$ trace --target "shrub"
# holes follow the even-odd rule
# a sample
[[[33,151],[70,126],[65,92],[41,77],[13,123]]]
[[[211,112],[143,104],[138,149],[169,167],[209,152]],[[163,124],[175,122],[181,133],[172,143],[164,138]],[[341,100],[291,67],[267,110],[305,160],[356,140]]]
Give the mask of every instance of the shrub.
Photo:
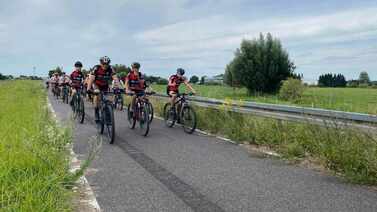
[[[284,81],[279,93],[279,97],[284,100],[296,101],[300,99],[303,95],[305,88],[301,80],[291,78],[289,79]]]

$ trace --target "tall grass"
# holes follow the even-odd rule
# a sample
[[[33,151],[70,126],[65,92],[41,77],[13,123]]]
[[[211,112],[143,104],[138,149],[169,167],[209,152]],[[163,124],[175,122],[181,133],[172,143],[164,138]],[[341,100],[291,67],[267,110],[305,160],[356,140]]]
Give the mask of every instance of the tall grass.
[[[69,160],[66,146],[71,140],[71,134],[69,130],[64,130],[60,129],[56,126],[55,122],[51,120],[46,105],[46,95],[40,82],[24,81],[8,81],[0,84],[0,211],[69,211],[72,209],[70,205],[71,193],[68,188],[74,180],[71,174],[69,174]]]
[[[305,91],[301,99],[293,101],[285,101],[281,99],[276,95],[267,95],[269,94],[260,95],[256,94],[249,96],[245,88],[233,88],[225,86],[194,85],[194,87],[200,96],[219,99],[223,99],[230,98],[234,100],[242,100],[276,104],[298,105],[299,106],[313,107],[351,112],[356,112],[373,114],[377,114],[377,90],[369,88],[328,88],[308,87]],[[159,92],[166,93],[166,85],[152,85],[153,89]],[[181,86],[183,92],[185,86]]]
[[[267,146],[279,152],[285,158],[294,161],[299,161],[309,157],[314,158],[318,161],[325,167],[340,175],[347,180],[355,183],[377,185],[377,143],[375,135],[371,133],[354,129],[350,127],[338,127],[332,123],[326,123],[322,126],[305,123],[300,123],[284,121],[231,112],[225,104],[220,110],[196,107],[198,118],[198,128],[208,131],[215,134],[219,134],[241,143],[247,142],[248,143]],[[163,101],[154,99],[153,101],[156,112],[162,117]]]

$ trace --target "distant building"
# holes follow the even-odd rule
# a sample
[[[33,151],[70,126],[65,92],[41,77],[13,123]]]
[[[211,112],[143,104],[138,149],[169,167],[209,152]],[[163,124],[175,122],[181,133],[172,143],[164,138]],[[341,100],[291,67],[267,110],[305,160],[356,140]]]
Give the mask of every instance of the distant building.
[[[224,76],[225,75],[222,74],[218,75],[210,77],[206,77],[205,80],[206,85],[207,83],[209,84],[213,83],[214,84],[223,84],[224,80]]]

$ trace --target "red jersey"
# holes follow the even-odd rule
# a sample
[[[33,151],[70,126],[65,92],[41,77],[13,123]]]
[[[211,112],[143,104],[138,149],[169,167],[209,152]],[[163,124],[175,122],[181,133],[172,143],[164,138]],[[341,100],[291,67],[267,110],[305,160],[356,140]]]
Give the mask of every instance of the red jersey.
[[[93,74],[95,77],[95,83],[97,87],[101,90],[107,90],[112,81],[112,77],[116,74],[112,67],[110,67],[107,69],[106,70],[101,67],[103,66],[98,65],[96,66],[95,66],[93,70]]]
[[[187,80],[184,76],[179,76],[176,74],[174,75],[172,75],[169,79],[169,84],[176,84],[174,85],[168,85],[168,91],[172,91],[177,92],[179,91],[179,86]]]
[[[71,80],[71,85],[73,88],[80,89],[84,78],[84,76],[82,72],[77,70],[74,70],[71,74],[70,76]]]
[[[129,88],[133,91],[141,91],[145,90],[145,82],[144,77],[140,72],[137,74],[132,71],[127,75],[126,80],[128,80],[128,84]]]

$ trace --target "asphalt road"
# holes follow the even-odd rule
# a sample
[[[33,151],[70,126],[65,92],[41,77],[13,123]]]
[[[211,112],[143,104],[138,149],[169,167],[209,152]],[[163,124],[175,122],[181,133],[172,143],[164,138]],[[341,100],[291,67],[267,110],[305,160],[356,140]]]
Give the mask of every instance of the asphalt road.
[[[205,135],[186,135],[181,128],[166,128],[162,121],[154,120],[149,137],[142,137],[135,131],[129,129],[126,120],[126,112],[116,112],[116,129],[117,137],[114,145],[103,142],[101,150],[91,165],[86,176],[95,193],[102,211],[255,211],[373,211],[377,211],[377,191],[370,188],[345,183],[335,177],[303,168],[287,164],[279,160],[256,157],[249,153],[242,147]],[[92,137],[98,135],[93,122],[93,110],[91,105],[87,103],[88,118],[84,124],[75,124],[74,137],[75,142],[74,149],[81,159],[85,158],[93,141]],[[49,97],[59,119],[66,123],[70,123],[71,112],[69,106]]]

